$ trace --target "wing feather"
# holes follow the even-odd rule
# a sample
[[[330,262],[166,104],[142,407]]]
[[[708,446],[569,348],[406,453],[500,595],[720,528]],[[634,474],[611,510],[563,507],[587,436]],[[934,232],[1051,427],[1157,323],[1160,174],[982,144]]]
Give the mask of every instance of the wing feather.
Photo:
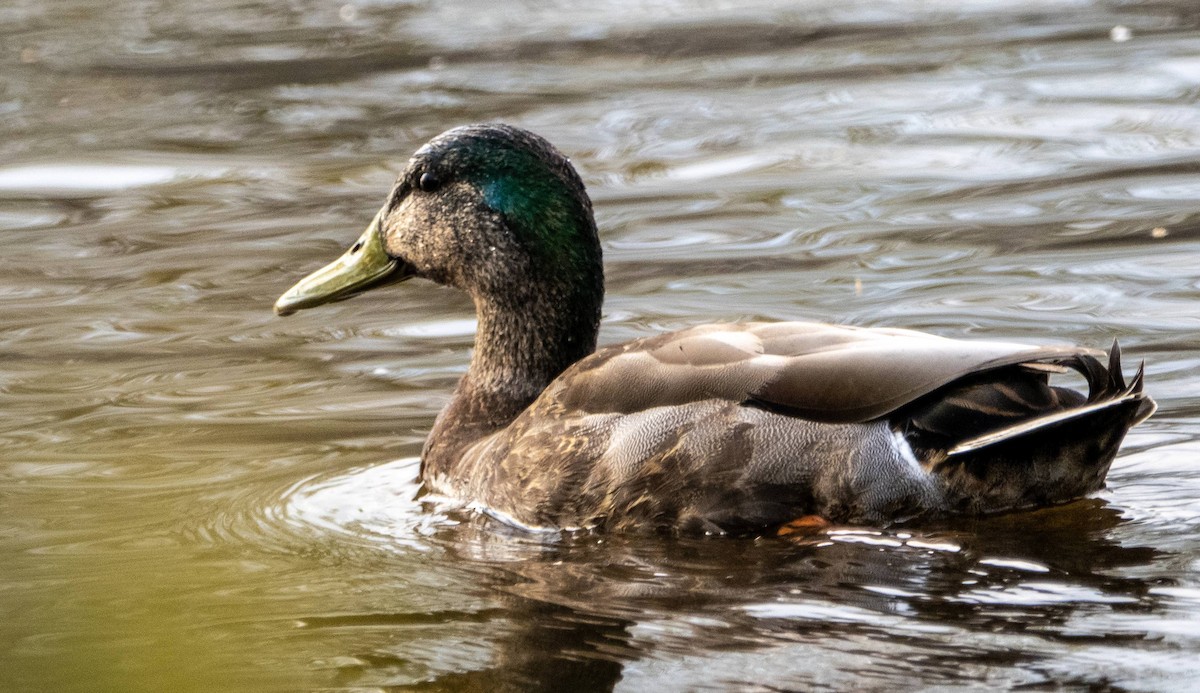
[[[1101,352],[1074,346],[1043,347],[1001,342],[956,340],[904,329],[852,327],[800,322],[706,325],[602,349],[565,372],[547,392],[563,406],[592,413],[627,413],[715,398],[741,402],[751,401],[803,418],[830,423],[853,423],[879,418],[959,378],[994,368]]]

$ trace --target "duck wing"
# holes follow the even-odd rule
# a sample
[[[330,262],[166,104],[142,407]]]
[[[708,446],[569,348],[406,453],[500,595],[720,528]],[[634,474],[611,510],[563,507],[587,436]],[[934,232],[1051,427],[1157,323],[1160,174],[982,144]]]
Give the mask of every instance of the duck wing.
[[[568,369],[547,392],[568,409],[593,413],[629,413],[711,399],[743,402],[810,420],[829,423],[857,423],[883,417],[937,389],[969,375],[1016,364],[1044,362],[1103,353],[1078,346],[1034,346],[1004,342],[956,340],[904,329],[852,327],[803,322],[704,325],[602,349]]]

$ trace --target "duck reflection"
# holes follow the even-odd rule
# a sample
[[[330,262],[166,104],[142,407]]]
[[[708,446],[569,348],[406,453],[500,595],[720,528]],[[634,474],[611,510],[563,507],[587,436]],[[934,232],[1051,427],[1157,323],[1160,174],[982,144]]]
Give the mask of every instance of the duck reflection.
[[[877,530],[834,526],[802,537],[704,540],[584,535],[541,537],[518,533],[481,518],[445,529],[437,539],[457,560],[479,568],[479,594],[497,605],[494,611],[462,617],[492,650],[488,666],[435,673],[419,682],[387,690],[456,691],[606,691],[668,684],[685,690],[708,682],[746,683],[751,674],[789,688],[837,679],[840,668],[878,668],[879,683],[901,683],[914,674],[961,677],[965,683],[996,665],[1034,672],[1048,643],[1145,638],[1144,632],[1109,632],[1105,619],[1123,611],[1153,612],[1157,607],[1153,578],[1134,577],[1162,556],[1157,549],[1120,542],[1121,511],[1095,499],[1038,511],[981,519],[965,525]]]

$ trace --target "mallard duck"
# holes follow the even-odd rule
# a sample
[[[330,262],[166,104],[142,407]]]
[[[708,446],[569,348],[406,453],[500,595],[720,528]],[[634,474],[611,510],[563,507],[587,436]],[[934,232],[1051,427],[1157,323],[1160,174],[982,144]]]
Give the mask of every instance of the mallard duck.
[[[543,138],[513,126],[488,124],[459,127],[437,137],[416,151],[368,228],[341,258],[303,279],[279,298],[274,311],[281,316],[416,276],[461,289],[473,298],[479,323],[471,362],[423,447],[420,471],[425,490],[471,503],[524,528],[736,534],[771,532],[803,519],[877,526],[923,518],[998,512],[1064,502],[1099,490],[1126,432],[1153,413],[1156,405],[1143,391],[1143,368],[1126,384],[1115,342],[1104,364],[1102,352],[1080,347],[956,340],[909,330],[839,326],[806,322],[709,324],[596,349],[603,294],[602,254],[589,196],[572,164]],[[1087,393],[1050,384],[1049,377],[1072,369],[1083,375]]]

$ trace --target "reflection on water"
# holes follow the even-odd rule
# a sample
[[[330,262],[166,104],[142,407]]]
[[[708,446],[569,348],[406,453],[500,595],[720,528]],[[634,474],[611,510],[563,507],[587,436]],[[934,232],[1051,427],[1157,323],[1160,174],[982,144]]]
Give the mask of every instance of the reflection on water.
[[[804,540],[661,541],[620,537],[531,537],[500,526],[460,525],[443,517],[443,531],[414,530],[412,514],[406,522],[394,509],[364,512],[390,519],[404,541],[418,534],[447,561],[476,572],[476,588],[490,594],[489,604],[471,609],[308,616],[301,620],[302,627],[340,631],[356,629],[437,633],[439,652],[459,652],[464,644],[446,631],[487,633],[486,658],[422,680],[421,690],[491,690],[502,681],[516,690],[566,690],[586,682],[589,688],[688,689],[722,684],[715,671],[734,686],[750,671],[754,680],[826,681],[830,687],[903,685],[915,676],[935,676],[947,683],[989,680],[998,683],[1092,682],[1082,660],[1069,663],[1080,644],[1137,648],[1160,637],[1145,625],[1162,622],[1173,593],[1150,580],[1116,575],[1113,571],[1149,566],[1168,557],[1157,548],[1116,543],[1110,533],[1123,523],[1120,511],[1094,499],[1055,509],[972,522],[970,527],[875,530],[842,527]],[[345,684],[380,674],[376,667],[357,660],[340,671]],[[322,522],[316,496],[343,484],[325,484],[295,516]],[[383,533],[362,511],[345,525],[363,529],[359,537]],[[407,649],[390,653],[387,665],[402,673],[412,654]],[[1018,674],[996,678],[996,665],[1020,666]],[[366,479],[350,478],[342,489],[367,488]],[[345,513],[346,503],[333,501],[326,512]],[[976,634],[964,644],[963,632]]]
[[[1200,17],[1189,2],[776,3],[592,3],[581,6],[347,0],[339,3],[11,3],[0,9],[0,300],[0,690],[829,690],[973,686],[1177,691],[1200,687],[1200,398],[1200,184]],[[1159,414],[1131,434],[1100,498],[1033,513],[890,530],[843,526],[809,538],[711,541],[523,534],[480,515],[417,497],[415,455],[468,358],[475,324],[465,296],[415,283],[279,321],[269,310],[279,292],[354,240],[413,149],[448,126],[502,119],[540,131],[574,159],[595,199],[610,285],[601,340],[612,342],[705,321],[792,318],[911,327],[947,334],[1105,346],[1116,336],[1131,359],[1145,358]]]

